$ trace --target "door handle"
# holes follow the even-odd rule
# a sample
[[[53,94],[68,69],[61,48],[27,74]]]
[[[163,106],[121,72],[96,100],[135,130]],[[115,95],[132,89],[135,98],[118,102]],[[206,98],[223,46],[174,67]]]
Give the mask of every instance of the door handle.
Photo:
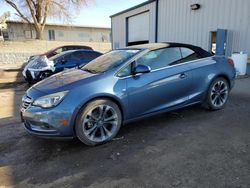
[[[180,78],[183,79],[187,77],[188,76],[184,73],[182,73],[181,75],[180,73]]]

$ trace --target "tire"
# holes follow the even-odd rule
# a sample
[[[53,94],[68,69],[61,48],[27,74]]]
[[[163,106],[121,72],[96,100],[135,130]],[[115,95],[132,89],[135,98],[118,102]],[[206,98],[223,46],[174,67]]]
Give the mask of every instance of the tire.
[[[113,139],[117,134],[121,126],[122,122],[122,118],[121,111],[115,102],[110,101],[112,100],[102,99],[97,99],[88,103],[87,103],[83,109],[79,114],[76,122],[75,129],[76,135],[78,139],[86,145],[93,146],[105,143]]]
[[[206,98],[205,103],[205,107],[212,111],[219,110],[224,108],[227,102],[229,93],[229,85],[227,80],[221,77],[219,77],[212,81],[212,82],[209,87]]]

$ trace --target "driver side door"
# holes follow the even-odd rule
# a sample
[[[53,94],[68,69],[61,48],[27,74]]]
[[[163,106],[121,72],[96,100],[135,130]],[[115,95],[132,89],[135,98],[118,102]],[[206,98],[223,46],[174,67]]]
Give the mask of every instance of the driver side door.
[[[153,113],[170,108],[176,106],[185,104],[188,101],[190,92],[189,86],[192,81],[192,75],[189,66],[186,64],[181,62],[182,57],[181,52],[179,47],[172,47],[170,48],[165,48],[152,51],[149,52],[135,61],[135,66],[140,64],[148,66],[152,69],[149,73],[139,74],[131,76],[127,78],[127,91],[129,99],[129,107],[130,111],[129,115],[129,119],[131,119]]]

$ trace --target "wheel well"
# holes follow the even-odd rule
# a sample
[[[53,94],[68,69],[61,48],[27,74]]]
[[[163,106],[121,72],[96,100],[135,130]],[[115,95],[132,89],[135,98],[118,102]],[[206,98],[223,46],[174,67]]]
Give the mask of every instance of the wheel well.
[[[112,97],[106,96],[102,96],[104,97],[97,97],[92,99],[86,103],[86,104],[94,100],[99,99],[106,99],[111,101],[115,103],[119,108],[121,112],[122,116],[122,121],[123,119],[123,109],[119,101],[116,99]]]
[[[230,79],[225,75],[219,75],[217,76],[216,76],[213,80],[220,77],[225,79],[227,82],[229,86],[230,89],[231,87]]]
[[[102,96],[104,97],[96,97],[91,99],[82,105],[80,109],[78,111],[75,118],[74,123],[74,134],[75,132],[75,125],[77,121],[77,119],[79,115],[79,114],[89,102],[99,99],[106,99],[111,101],[115,103],[119,108],[121,112],[122,120],[123,121],[124,116],[123,109],[120,103],[119,102],[119,101],[112,97],[106,96]]]

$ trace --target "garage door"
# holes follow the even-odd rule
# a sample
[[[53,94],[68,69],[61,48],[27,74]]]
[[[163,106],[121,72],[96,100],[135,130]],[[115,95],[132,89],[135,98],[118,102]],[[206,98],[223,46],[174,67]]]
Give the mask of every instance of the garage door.
[[[128,18],[128,26],[127,24],[128,30],[128,45],[132,45],[139,44],[148,43],[149,41],[149,12],[145,12]]]

